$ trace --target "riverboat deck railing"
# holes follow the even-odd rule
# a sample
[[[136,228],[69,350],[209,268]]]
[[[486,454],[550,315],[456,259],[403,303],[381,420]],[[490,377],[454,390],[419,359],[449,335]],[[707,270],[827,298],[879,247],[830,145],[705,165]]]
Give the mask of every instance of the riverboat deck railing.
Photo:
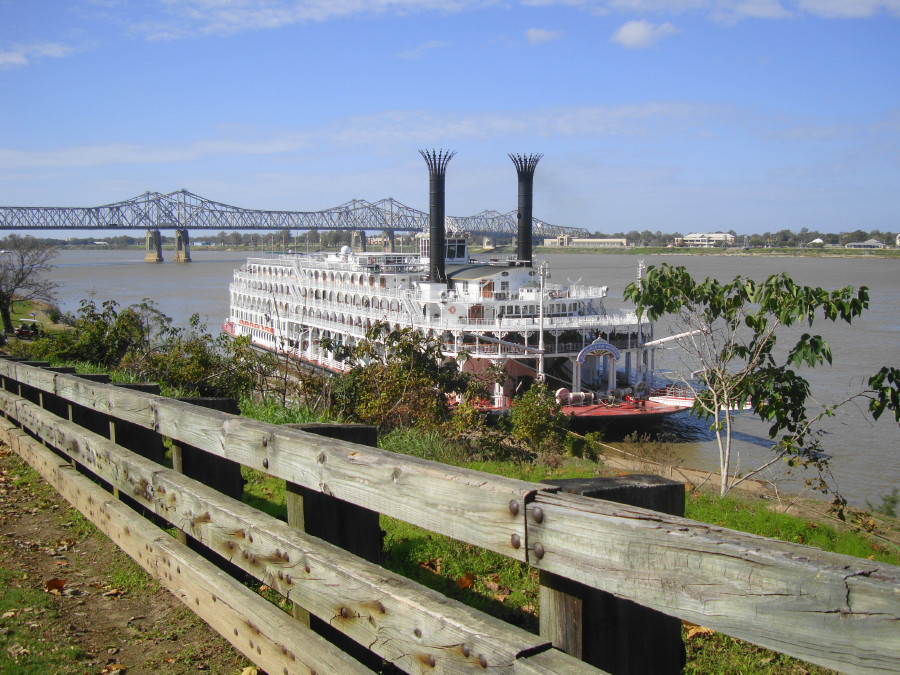
[[[366,667],[309,629],[316,623],[355,642],[352,652],[372,655],[410,673],[484,671],[537,674],[600,672],[553,648],[556,638],[544,633],[544,614],[553,615],[558,601],[597,591],[828,667],[852,673],[900,672],[900,568],[746,534],[653,511],[560,492],[555,488],[436,463],[334,438],[327,427],[312,431],[266,424],[207,407],[213,403],[179,401],[140,391],[137,385],[114,386],[41,366],[0,358],[0,437],[126,552],[263,669],[272,673],[367,673]],[[532,634],[444,597],[339,546],[299,530],[239,502],[241,484],[217,479],[226,495],[187,476],[212,480],[210,466],[227,478],[242,465],[286,482],[290,519],[305,518],[307,529],[335,517],[332,509],[350,509],[334,525],[351,529],[343,546],[353,548],[361,538],[380,536],[379,513],[515,559],[541,573],[541,635]],[[297,604],[296,621],[181,543],[190,537]],[[139,515],[140,510],[182,531],[176,538]],[[330,505],[310,518],[317,503]],[[92,472],[106,490],[83,474]],[[171,448],[171,464],[162,440]]]

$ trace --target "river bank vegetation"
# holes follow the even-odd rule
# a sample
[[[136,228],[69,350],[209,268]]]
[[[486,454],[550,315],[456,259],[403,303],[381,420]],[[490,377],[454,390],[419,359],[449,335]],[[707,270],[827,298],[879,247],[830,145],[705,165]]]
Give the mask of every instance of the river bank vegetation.
[[[667,233],[650,230],[606,233],[594,231],[586,239],[621,239],[627,242],[627,247],[552,247],[540,247],[541,241],[533,242],[541,253],[557,252],[632,253],[649,254],[653,253],[787,255],[868,255],[896,257],[900,252],[896,245],[898,233],[876,230],[866,231],[859,229],[838,233],[824,233],[804,228],[796,232],[786,229],[738,235],[734,230],[722,231],[735,236],[735,243],[727,248],[684,248],[676,245],[685,236],[679,232]],[[215,233],[192,231],[191,246],[195,249],[245,249],[281,252],[296,251],[338,250],[342,245],[354,245],[354,230],[293,231],[284,229],[277,231],[258,231],[254,232],[222,231]],[[41,240],[56,248],[123,249],[145,247],[145,238],[136,232],[137,236],[121,234],[99,238],[86,237],[46,238]],[[491,240],[492,250],[499,252],[516,252],[511,236],[497,236]],[[414,233],[398,233],[395,244],[409,250],[415,250]],[[864,242],[874,240],[884,245],[885,249],[846,249],[847,244]],[[176,238],[163,234],[160,241],[163,247],[174,248]],[[479,241],[472,240],[471,248],[476,251]],[[383,244],[373,240],[372,246]]]
[[[7,348],[12,354],[59,365],[74,365],[81,372],[108,372],[118,381],[157,381],[166,396],[224,396],[238,399],[243,414],[271,423],[364,422],[379,427],[379,445],[387,450],[531,481],[616,474],[626,471],[672,472],[677,458],[665,440],[641,432],[613,441],[598,432],[581,436],[571,431],[554,398],[544,386],[534,386],[519,400],[508,417],[492,425],[469,403],[486,394],[500,372],[490,371],[478,379],[463,376],[457,363],[438,363],[436,344],[420,336],[375,325],[372,336],[392,346],[388,353],[375,352],[365,343],[347,355],[355,365],[346,375],[329,377],[299,370],[285,358],[253,349],[246,341],[213,336],[194,316],[188,327],[178,328],[149,301],[128,307],[85,300],[74,317],[57,317],[67,326],[32,341],[11,341]],[[766,492],[762,487],[721,498],[708,490],[717,480],[708,474],[686,472],[686,517],[735,529],[892,564],[900,564],[900,530],[895,519],[896,499],[888,495],[866,510],[844,509],[842,521],[824,504]],[[536,631],[539,610],[537,573],[513,561],[382,516],[385,566],[506,620]],[[830,672],[697,627],[684,627],[688,655],[687,672],[710,673]],[[246,501],[280,518],[285,516],[284,484],[262,473],[244,469]],[[465,392],[462,403],[451,403],[447,391]],[[888,380],[886,404],[898,383]],[[803,508],[806,517],[791,515]],[[32,307],[18,307],[27,316]]]

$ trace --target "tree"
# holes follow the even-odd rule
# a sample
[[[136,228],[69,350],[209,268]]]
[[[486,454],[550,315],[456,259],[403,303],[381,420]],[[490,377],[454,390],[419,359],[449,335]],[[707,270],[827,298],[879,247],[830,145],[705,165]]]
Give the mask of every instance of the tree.
[[[426,336],[410,327],[391,330],[387,323],[378,322],[367,330],[365,339],[350,347],[338,344],[329,339],[322,339],[323,348],[334,352],[337,357],[352,364],[350,371],[338,377],[334,389],[332,409],[340,411],[341,415],[364,423],[377,425],[383,431],[399,428],[435,428],[446,422],[451,414],[446,394],[452,392],[466,392],[470,378],[460,371],[458,362],[443,358],[439,339]]]
[[[833,360],[829,345],[819,336],[803,333],[787,351],[774,349],[784,328],[804,324],[811,327],[816,317],[850,323],[868,307],[868,292],[864,286],[855,292],[850,286],[834,291],[798,285],[785,274],[773,275],[761,283],[739,276],[725,285],[711,278],[698,283],[680,266],[649,267],[645,278],[626,287],[625,296],[653,321],[665,315],[673,316],[684,336],[678,341],[689,369],[698,372],[693,412],[711,421],[718,445],[721,477],[720,493],[724,495],[731,488],[781,459],[794,463],[822,465],[823,459],[814,423],[834,410],[834,406],[811,418],[806,408],[811,393],[808,381],[794,369],[803,366],[813,367]],[[769,432],[775,454],[772,460],[740,477],[729,477],[732,466],[732,413],[748,404],[762,420],[772,423]],[[887,407],[899,415],[896,404],[900,370],[884,369],[869,380],[870,390],[858,393],[871,399],[870,408],[877,417]]]
[[[11,314],[14,300],[36,300],[52,302],[54,298],[54,291],[58,284],[44,277],[44,273],[53,268],[51,262],[58,253],[52,245],[29,236],[21,237],[14,233],[0,240],[0,315],[5,332],[14,331]]]
[[[551,390],[544,383],[536,383],[512,403],[510,411],[511,431],[513,437],[528,444],[533,450],[539,450],[545,445],[560,441],[569,424],[569,417],[562,412],[561,405]]]

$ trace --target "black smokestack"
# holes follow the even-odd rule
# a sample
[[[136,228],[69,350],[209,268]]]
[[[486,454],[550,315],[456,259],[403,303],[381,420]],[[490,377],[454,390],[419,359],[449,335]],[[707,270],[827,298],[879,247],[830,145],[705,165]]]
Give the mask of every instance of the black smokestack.
[[[419,150],[428,165],[430,178],[429,221],[429,238],[430,242],[429,267],[429,273],[432,282],[446,282],[445,257],[445,173],[448,162],[455,155],[454,151]]]
[[[517,259],[526,261],[529,267],[532,262],[533,193],[533,182],[534,172],[542,154],[523,155],[509,154],[510,158],[516,166],[518,177],[517,243]]]

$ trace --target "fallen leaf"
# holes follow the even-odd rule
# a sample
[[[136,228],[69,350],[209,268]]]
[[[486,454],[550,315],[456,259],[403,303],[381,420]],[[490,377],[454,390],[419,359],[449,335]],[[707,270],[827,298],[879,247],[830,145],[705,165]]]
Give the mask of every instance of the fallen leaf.
[[[61,591],[65,587],[66,581],[65,579],[53,578],[45,581],[44,588],[45,592],[52,593],[50,594],[60,595]]]
[[[420,567],[434,574],[440,575],[442,568],[442,560],[439,558],[435,559],[430,559],[422,563],[420,563]]]
[[[713,629],[706,628],[701,626],[694,626],[687,631],[686,637],[690,639],[698,635],[711,635],[715,633]]]
[[[5,618],[3,619],[15,617],[16,613],[14,610],[10,610],[6,612],[0,618]]]
[[[467,572],[462,576],[456,579],[456,583],[460,589],[466,589],[471,588],[474,584],[475,579],[475,575],[470,572]]]
[[[29,650],[20,644],[16,643],[7,648],[7,652],[9,653],[10,657],[15,659],[21,655],[26,655],[31,654]]]
[[[259,671],[257,667],[249,666],[242,669],[241,675],[258,675]]]
[[[528,605],[524,605],[521,609],[525,612],[530,614],[534,614],[536,612],[536,608],[534,604],[529,604]]]
[[[114,597],[123,595],[125,593],[121,589],[113,588],[101,594],[104,597]]]
[[[127,666],[125,666],[119,663],[115,663],[106,666],[102,671],[101,669],[101,674],[117,672],[124,672],[127,670]]]

